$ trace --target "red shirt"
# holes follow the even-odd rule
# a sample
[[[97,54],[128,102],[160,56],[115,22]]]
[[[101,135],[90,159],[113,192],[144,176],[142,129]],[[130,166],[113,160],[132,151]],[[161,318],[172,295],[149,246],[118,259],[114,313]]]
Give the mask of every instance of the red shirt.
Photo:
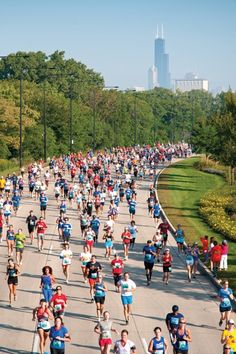
[[[44,221],[40,221],[40,219],[36,224],[37,229],[37,233],[44,234],[47,227],[47,226]]]
[[[172,261],[172,257],[169,253],[169,255],[164,255],[162,259],[163,263],[163,266],[167,267],[171,266]]]
[[[209,244],[207,239],[203,238],[201,238],[201,242],[203,247],[203,251],[206,251],[204,252],[208,251],[208,248]]]
[[[117,259],[113,259],[111,263],[112,269],[112,273],[116,275],[118,275],[122,274],[123,265],[123,261],[121,259],[115,260]]]
[[[122,237],[124,245],[125,244],[130,244],[131,238],[131,233],[129,231],[124,231],[126,232],[123,232],[121,237]]]
[[[168,230],[170,230],[170,226],[167,222],[167,224],[163,223],[161,223],[158,228],[159,229],[160,229],[161,234],[167,235],[168,234]]]
[[[214,262],[220,262],[221,258],[221,251],[222,253],[221,245],[218,245],[214,246],[211,250],[211,261]]]
[[[55,294],[51,299],[51,303],[53,303],[53,307],[58,311],[64,311],[65,305],[67,303],[67,299],[66,295],[62,294],[61,295]]]

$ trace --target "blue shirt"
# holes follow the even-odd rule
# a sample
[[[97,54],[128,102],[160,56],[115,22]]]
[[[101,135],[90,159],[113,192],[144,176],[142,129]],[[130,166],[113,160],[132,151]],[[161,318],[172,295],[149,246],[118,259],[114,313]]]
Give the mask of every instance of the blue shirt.
[[[13,195],[12,199],[13,205],[13,206],[17,206],[15,207],[19,206],[20,202],[21,199],[19,195]]]
[[[68,331],[64,326],[62,326],[57,330],[54,325],[50,330],[50,336],[51,342],[50,347],[56,349],[63,349],[65,348],[65,344],[64,341],[60,341],[55,338],[58,337],[64,338]]]
[[[159,215],[160,217],[160,213],[161,209],[159,204],[155,204],[153,208],[153,215],[158,217]]]
[[[48,198],[45,196],[40,196],[40,205],[42,206],[46,206],[48,202]]]
[[[154,254],[156,250],[154,246],[149,246],[147,245],[143,247],[143,252],[145,253],[144,257],[144,261],[148,263],[154,263],[155,261],[155,255],[154,255],[150,252],[154,252]]]
[[[131,201],[129,205],[129,210],[134,211],[135,211],[136,205],[136,201]]]
[[[93,219],[95,220],[91,220],[90,224],[93,231],[98,231],[100,226],[100,220],[98,219]]]
[[[227,289],[222,288],[220,289],[218,294],[221,299],[222,299],[220,305],[222,307],[231,307],[230,295],[234,294],[233,293],[232,289],[231,288],[227,288]]]
[[[70,223],[63,223],[62,228],[64,236],[67,236],[71,234],[72,226]]]

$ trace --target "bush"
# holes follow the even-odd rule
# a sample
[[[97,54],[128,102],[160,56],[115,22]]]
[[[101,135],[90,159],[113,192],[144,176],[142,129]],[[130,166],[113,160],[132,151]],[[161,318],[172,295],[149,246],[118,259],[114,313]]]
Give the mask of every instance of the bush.
[[[8,170],[14,169],[14,168],[18,169],[17,163],[15,159],[10,160],[0,159],[0,173],[4,172]]]
[[[230,215],[229,210],[234,210],[234,197],[235,191],[231,190],[227,190],[223,191],[221,190],[210,193],[206,194],[200,201],[200,206],[199,211],[204,220],[207,222],[212,229],[222,234],[226,238],[232,241],[236,242],[236,222],[231,219]]]

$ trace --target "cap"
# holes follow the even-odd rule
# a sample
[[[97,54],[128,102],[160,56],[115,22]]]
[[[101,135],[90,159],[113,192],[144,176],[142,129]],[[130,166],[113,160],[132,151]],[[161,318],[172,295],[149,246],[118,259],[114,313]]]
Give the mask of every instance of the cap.
[[[235,323],[233,319],[229,319],[228,324],[233,324],[234,326]]]
[[[176,312],[180,309],[179,308],[177,305],[173,305],[172,307],[172,311],[175,312]]]
[[[152,241],[150,240],[148,240],[147,243],[152,243]]]

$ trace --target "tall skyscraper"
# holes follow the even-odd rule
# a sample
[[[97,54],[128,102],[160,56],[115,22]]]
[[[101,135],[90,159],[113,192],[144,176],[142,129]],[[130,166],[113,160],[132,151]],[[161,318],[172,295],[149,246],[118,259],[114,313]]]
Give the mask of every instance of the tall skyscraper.
[[[158,86],[161,87],[165,88],[170,89],[171,85],[170,82],[171,82],[170,78],[169,65],[169,56],[165,51],[165,43],[163,25],[162,26],[161,31],[161,35],[159,35],[158,28],[157,29],[157,33],[155,41],[154,54],[154,64],[157,69],[158,75]]]

